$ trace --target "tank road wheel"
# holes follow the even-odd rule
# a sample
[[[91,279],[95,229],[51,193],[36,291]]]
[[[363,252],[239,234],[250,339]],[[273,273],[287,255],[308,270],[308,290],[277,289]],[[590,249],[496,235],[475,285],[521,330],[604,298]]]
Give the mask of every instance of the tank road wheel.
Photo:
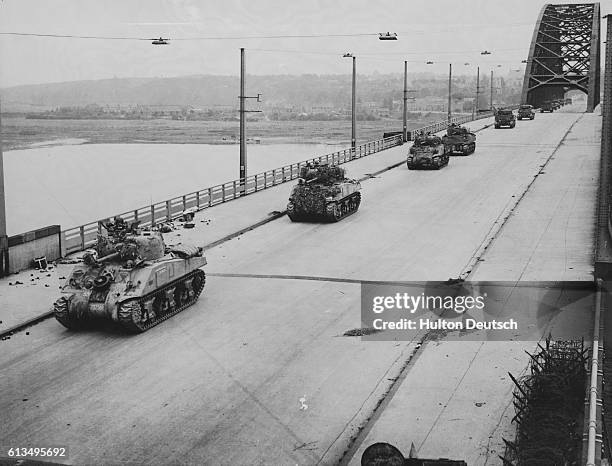
[[[139,302],[137,299],[132,299],[118,304],[118,320],[123,327],[132,332],[139,333],[145,331],[150,325],[151,317],[149,313]]]
[[[203,270],[197,269],[182,278],[167,286],[141,298],[131,299],[118,304],[117,320],[127,330],[137,333],[143,332],[161,322],[176,314],[192,304],[197,300],[205,285],[205,274]]]
[[[152,312],[156,315],[162,316],[166,314],[168,309],[164,294],[161,293],[156,295],[151,304],[151,308]]]
[[[177,307],[181,307],[184,304],[188,303],[190,300],[190,292],[185,283],[180,284],[175,287],[174,298]]]
[[[172,287],[165,289],[163,294],[161,294],[161,311],[163,314],[167,314],[175,310],[177,306],[175,299],[175,291],[176,287]]]
[[[339,206],[335,202],[328,205],[327,204],[326,211],[326,215],[329,220],[335,222],[339,221],[342,217],[342,215]]]
[[[334,221],[338,221],[342,219],[343,216],[342,207],[343,206],[336,204],[335,203],[333,209]]]
[[[354,211],[357,211],[360,205],[361,197],[361,196],[360,192],[356,192],[354,198]]]
[[[70,314],[70,301],[72,297],[71,295],[69,298],[63,296],[56,300],[53,306],[54,318],[59,322],[65,327],[70,330],[78,330],[83,328],[84,326],[83,322],[79,321],[76,316]]]

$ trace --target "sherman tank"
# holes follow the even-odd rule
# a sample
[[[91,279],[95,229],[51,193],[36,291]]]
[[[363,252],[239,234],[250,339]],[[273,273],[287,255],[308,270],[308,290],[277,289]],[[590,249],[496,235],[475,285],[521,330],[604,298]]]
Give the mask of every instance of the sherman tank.
[[[83,262],[75,266],[62,288],[62,295],[54,304],[53,309],[56,320],[69,329],[77,329],[94,325],[102,320],[113,321],[131,332],[142,332],[178,313],[196,302],[205,285],[205,272],[199,268],[207,264],[202,254],[202,248],[182,245],[174,247],[166,247],[160,231],[142,231],[136,222],[129,224],[117,216],[114,220],[103,224],[94,249],[83,254]]]
[[[407,162],[407,166],[409,170],[420,169],[439,169],[447,165],[449,161],[449,156],[446,152],[445,147],[440,137],[427,133],[428,134],[418,135],[409,151]]]
[[[359,181],[346,178],[344,169],[336,165],[321,164],[313,163],[301,167],[298,183],[292,190],[287,207],[287,214],[292,221],[300,221],[319,220],[336,222],[357,211],[361,200],[361,195],[359,191],[361,187]]]
[[[447,129],[447,134],[442,137],[442,141],[448,154],[457,154],[468,155],[474,153],[476,146],[476,137],[475,133],[471,132],[466,128],[453,123]]]

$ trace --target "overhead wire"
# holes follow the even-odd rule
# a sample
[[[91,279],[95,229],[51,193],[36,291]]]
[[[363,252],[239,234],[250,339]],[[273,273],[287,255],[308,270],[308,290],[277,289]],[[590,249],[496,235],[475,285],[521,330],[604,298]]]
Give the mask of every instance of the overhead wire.
[[[317,38],[340,37],[379,36],[379,33],[354,33],[350,34],[316,34],[288,35],[246,36],[211,36],[189,37],[162,37],[166,40],[175,41],[208,40],[234,40],[257,39],[271,39],[294,38]],[[97,36],[65,34],[46,34],[36,33],[14,32],[0,32],[0,35],[31,36],[34,37],[59,38],[89,39],[108,40],[129,40],[150,41],[158,39],[156,38],[135,37],[123,36]]]

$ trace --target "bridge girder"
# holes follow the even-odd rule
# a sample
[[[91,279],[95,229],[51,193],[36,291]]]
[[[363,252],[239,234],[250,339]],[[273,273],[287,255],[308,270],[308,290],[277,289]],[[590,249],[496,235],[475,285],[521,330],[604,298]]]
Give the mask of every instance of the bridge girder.
[[[600,96],[600,3],[590,3],[586,4],[547,4],[543,6],[535,26],[529,53],[522,90],[522,102],[539,107],[544,101],[563,98],[568,90],[577,89],[587,94],[587,112],[591,112],[599,104]]]

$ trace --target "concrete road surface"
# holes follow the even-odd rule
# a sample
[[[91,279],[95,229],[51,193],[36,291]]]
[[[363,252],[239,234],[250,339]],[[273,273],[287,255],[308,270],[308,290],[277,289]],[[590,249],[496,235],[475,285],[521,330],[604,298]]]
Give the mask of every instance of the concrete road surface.
[[[70,332],[51,319],[1,343],[0,368],[3,378],[0,400],[0,446],[68,445],[73,464],[336,464],[419,344],[404,341],[366,342],[342,333],[360,327],[360,286],[352,280],[443,280],[457,276],[467,267],[493,228],[551,155],[579,114],[555,113],[517,124],[515,130],[485,130],[479,134],[476,154],[452,158],[448,167],[436,172],[411,172],[403,165],[363,184],[363,202],[357,213],[334,225],[292,223],[284,217],[207,252],[210,276],[204,293],[195,305],[144,334],[133,336],[108,331]],[[431,383],[445,376],[433,370],[425,372]]]
[[[502,438],[514,440],[512,393],[514,386],[507,374],[524,375],[530,359],[525,352],[536,353],[537,339],[521,337],[533,329],[520,327],[512,341],[488,341],[476,338],[428,343],[379,417],[371,425],[352,457],[350,464],[358,465],[362,452],[368,445],[380,441],[392,443],[407,455],[412,444],[417,455],[422,458],[444,457],[464,460],[470,465],[498,465],[505,449]],[[473,268],[470,279],[476,281],[504,281],[533,286],[542,281],[580,281],[588,283],[593,281],[593,259],[601,133],[601,116],[596,113],[581,116],[507,221]],[[584,292],[584,299],[569,304],[559,300],[558,305],[562,310],[546,322],[538,322],[544,327],[539,335],[543,340],[549,332],[554,338],[571,329],[570,338],[591,340],[593,328],[594,293]],[[547,117],[538,115],[540,121]]]

